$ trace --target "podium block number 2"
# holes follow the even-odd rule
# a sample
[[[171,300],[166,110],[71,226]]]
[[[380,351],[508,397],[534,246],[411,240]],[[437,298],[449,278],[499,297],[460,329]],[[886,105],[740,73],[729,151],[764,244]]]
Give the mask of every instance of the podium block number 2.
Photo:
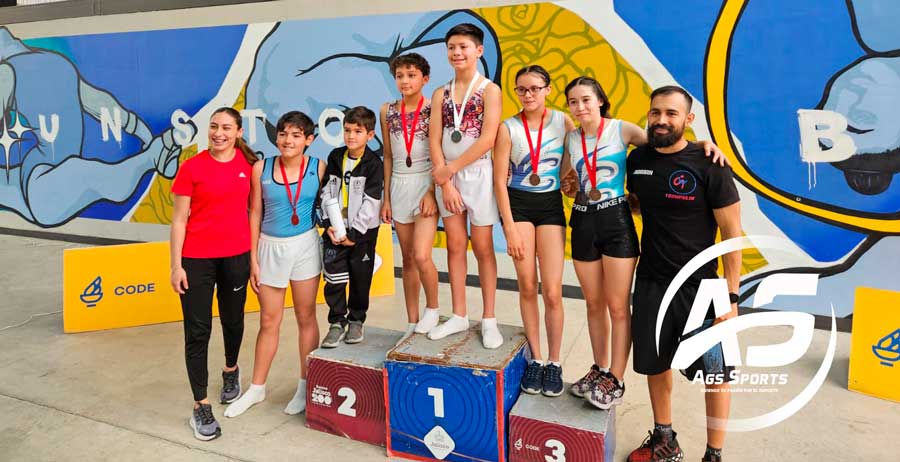
[[[545,447],[551,449],[551,455],[545,455],[545,460],[548,462],[566,462],[565,453],[566,449],[563,443],[558,440],[554,439],[550,439],[545,442]]]
[[[427,394],[433,398],[434,402],[434,413],[435,417],[440,418],[445,418],[444,409],[444,390],[440,388],[429,387],[427,390]]]
[[[338,390],[337,395],[346,399],[343,402],[338,409],[336,413],[351,417],[357,417],[357,412],[353,407],[356,402],[356,394],[350,387],[342,387]]]

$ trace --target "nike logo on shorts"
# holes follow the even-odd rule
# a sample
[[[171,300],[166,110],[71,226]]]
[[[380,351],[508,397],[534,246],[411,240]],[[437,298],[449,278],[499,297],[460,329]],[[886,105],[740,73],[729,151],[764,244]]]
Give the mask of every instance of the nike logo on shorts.
[[[239,291],[245,287],[245,285],[243,285],[241,286],[233,289],[234,293],[235,292]]]

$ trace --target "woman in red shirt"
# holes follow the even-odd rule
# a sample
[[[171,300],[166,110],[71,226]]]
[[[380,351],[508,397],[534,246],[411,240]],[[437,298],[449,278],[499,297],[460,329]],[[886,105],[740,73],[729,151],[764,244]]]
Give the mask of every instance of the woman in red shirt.
[[[185,336],[185,356],[189,379],[195,402],[190,424],[196,438],[209,441],[221,435],[221,430],[213,415],[207,396],[207,357],[212,319],[212,299],[215,287],[224,339],[226,362],[223,372],[223,386],[220,399],[221,403],[230,403],[240,396],[240,377],[237,362],[244,329],[243,318],[250,269],[249,264],[250,236],[248,210],[252,164],[258,159],[243,140],[242,119],[236,110],[224,106],[213,113],[208,130],[209,148],[188,160],[180,167],[172,188],[174,204],[170,241],[171,259],[171,286],[181,297]]]

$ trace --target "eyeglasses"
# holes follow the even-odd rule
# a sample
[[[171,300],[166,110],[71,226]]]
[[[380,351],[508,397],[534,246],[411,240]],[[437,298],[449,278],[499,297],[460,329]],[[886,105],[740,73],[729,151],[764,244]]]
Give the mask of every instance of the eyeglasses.
[[[523,96],[529,93],[533,95],[537,95],[541,91],[549,86],[533,86],[528,88],[522,87],[515,87],[514,92],[519,96]]]

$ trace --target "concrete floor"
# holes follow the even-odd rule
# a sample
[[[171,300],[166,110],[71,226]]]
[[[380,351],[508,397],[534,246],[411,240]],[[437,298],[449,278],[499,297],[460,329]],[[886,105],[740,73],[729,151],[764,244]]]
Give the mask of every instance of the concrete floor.
[[[89,460],[143,460],[188,461],[240,460],[385,461],[384,449],[305,429],[303,416],[289,417],[281,411],[294,392],[297,371],[296,328],[289,310],[284,323],[280,350],[269,378],[267,400],[237,419],[222,418],[223,406],[214,404],[214,411],[224,428],[224,437],[205,443],[194,439],[187,425],[191,398],[184,369],[182,326],[175,323],[111,331],[64,335],[60,314],[39,317],[20,327],[0,332],[0,461]],[[824,385],[811,402],[790,419],[771,428],[729,436],[725,451],[726,460],[828,460],[900,460],[900,404],[846,391],[850,334],[838,333],[835,360]],[[61,310],[62,250],[76,244],[0,235],[0,274],[5,282],[0,292],[0,328],[27,320],[31,315]],[[801,361],[777,371],[790,373],[790,382],[776,393],[741,393],[733,396],[733,416],[749,417],[768,412],[792,398],[805,386],[821,364],[829,333],[817,330],[810,350]],[[617,408],[617,462],[642,441],[652,422],[645,380],[629,372],[625,404]],[[699,389],[677,376],[674,394],[675,427],[688,460],[700,460],[705,443],[703,397]],[[592,363],[582,300],[565,299],[566,317],[563,364],[566,381],[576,380]],[[401,296],[373,299],[368,324],[401,330],[405,325]],[[517,292],[499,291],[497,316],[502,324],[520,324]],[[742,345],[778,343],[787,339],[790,330],[774,328],[751,331],[742,336]],[[249,373],[258,325],[258,314],[248,314],[240,363]],[[223,353],[219,326],[215,327],[210,351],[211,389],[216,390],[221,382],[217,375]],[[502,276],[513,277],[512,266],[506,256],[498,255]],[[480,306],[480,291],[468,288],[470,307]],[[449,306],[449,287],[441,285],[441,301]],[[319,305],[319,320],[324,332],[326,307]],[[566,283],[574,283],[569,267]]]

